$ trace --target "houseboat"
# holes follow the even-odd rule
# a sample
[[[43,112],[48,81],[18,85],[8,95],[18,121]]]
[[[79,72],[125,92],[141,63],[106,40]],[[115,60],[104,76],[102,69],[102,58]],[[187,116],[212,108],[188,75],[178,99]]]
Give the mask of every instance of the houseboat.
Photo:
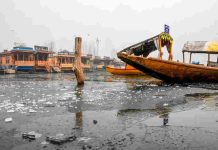
[[[35,50],[31,47],[13,47],[13,48],[10,52],[11,57],[10,61],[12,66],[15,66],[15,70],[17,71],[26,72],[30,72],[34,71],[35,61],[35,57],[34,59],[35,54]]]
[[[3,74],[11,74],[15,73],[15,68],[14,64],[12,60],[12,56],[10,51],[6,50],[5,50],[1,53],[0,54],[0,73]]]
[[[51,72],[52,70],[52,68],[50,64],[49,63],[48,56],[54,52],[48,51],[47,47],[38,46],[34,46],[34,50],[32,47],[13,47],[13,49],[9,51],[5,50],[4,52],[0,53],[0,68],[1,72],[8,73],[15,73],[15,71],[20,72],[35,72],[40,71]]]
[[[34,71],[39,71],[52,72],[52,67],[53,69],[52,63],[48,60],[50,59],[48,59],[50,55],[54,54],[54,52],[48,50],[48,47],[40,46],[34,46],[35,52],[35,62]]]
[[[54,72],[70,72],[74,71],[74,63],[75,57],[73,52],[70,52],[66,50],[62,50],[64,51],[59,52],[55,55],[54,55],[49,58],[50,66],[52,66]]]

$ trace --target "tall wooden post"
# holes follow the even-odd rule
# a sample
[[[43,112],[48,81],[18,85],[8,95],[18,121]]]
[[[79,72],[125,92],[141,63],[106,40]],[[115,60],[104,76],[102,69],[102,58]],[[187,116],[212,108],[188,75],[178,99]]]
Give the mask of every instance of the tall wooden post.
[[[185,52],[183,50],[183,63],[185,63]]]
[[[210,54],[208,54],[208,62],[207,66],[210,66]]]
[[[217,64],[218,62],[218,54],[217,56]]]
[[[159,35],[159,53],[161,61],[162,59],[162,54],[163,56],[162,48],[161,37]]]
[[[84,75],[81,61],[81,57],[82,51],[81,53],[82,38],[80,37],[76,37],[75,40],[75,75],[77,80],[77,84],[79,85],[83,85],[84,83]]]

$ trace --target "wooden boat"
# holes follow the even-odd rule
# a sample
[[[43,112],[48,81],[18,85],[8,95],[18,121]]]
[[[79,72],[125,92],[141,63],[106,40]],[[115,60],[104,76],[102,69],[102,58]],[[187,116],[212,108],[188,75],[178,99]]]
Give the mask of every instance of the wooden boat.
[[[216,50],[204,50],[206,49],[200,51],[198,48],[201,47],[201,48],[206,46],[202,44],[202,46],[190,44],[191,43],[186,43],[183,49],[183,54],[186,52],[190,52],[190,61],[188,62],[191,62],[191,54],[194,53],[204,53],[208,54],[208,66],[199,65],[195,64],[191,64],[185,63],[185,58],[184,60],[183,58],[183,62],[172,61],[172,42],[166,40],[166,42],[160,41],[162,40],[161,35],[161,34],[149,39],[141,42],[131,46],[123,50],[117,54],[119,58],[128,64],[131,65],[137,69],[152,76],[165,81],[168,82],[218,82],[218,68],[216,67],[212,67],[210,64],[210,55],[213,54],[218,54],[218,48],[216,52]],[[162,56],[161,50],[162,46],[166,46],[169,53],[169,59],[167,60],[162,60]],[[159,58],[149,58],[147,57],[151,51],[153,51],[159,48],[160,54]],[[149,45],[150,42],[156,42],[155,47],[147,49],[147,51],[141,51],[140,54],[138,49],[144,46],[145,45]]]
[[[108,67],[110,66],[106,67],[106,71],[112,74],[119,75],[144,75],[144,73],[138,70],[131,66],[126,64],[125,68],[120,68]]]

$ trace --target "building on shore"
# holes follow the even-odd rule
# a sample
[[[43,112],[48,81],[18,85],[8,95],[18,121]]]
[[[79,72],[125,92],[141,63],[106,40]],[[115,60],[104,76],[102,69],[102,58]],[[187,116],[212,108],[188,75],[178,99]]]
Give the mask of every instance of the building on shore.
[[[18,46],[17,47],[13,47],[10,51],[6,50],[0,53],[0,72],[4,72],[5,74],[5,71],[12,72],[14,72],[10,70],[13,70],[17,72],[70,72],[74,71],[74,65],[75,57],[74,52],[70,52],[66,50],[61,51],[57,53],[48,50],[48,47],[40,46],[34,46],[34,48],[30,47]],[[81,57],[82,66],[84,69],[84,71],[104,70],[107,66],[116,64],[116,60],[109,57],[104,57],[102,58],[98,56],[93,57],[90,53]],[[9,71],[7,70],[10,69]]]
[[[93,70],[92,65],[93,67],[93,62],[92,57],[94,57],[90,54],[86,54],[88,55],[83,55],[81,58],[82,66],[85,72],[86,71],[92,71]]]
[[[98,70],[105,70],[106,67],[113,64],[114,60],[115,59],[111,59],[110,57],[103,56],[105,57],[102,58],[98,56],[94,56],[96,57],[93,59],[93,67]]]

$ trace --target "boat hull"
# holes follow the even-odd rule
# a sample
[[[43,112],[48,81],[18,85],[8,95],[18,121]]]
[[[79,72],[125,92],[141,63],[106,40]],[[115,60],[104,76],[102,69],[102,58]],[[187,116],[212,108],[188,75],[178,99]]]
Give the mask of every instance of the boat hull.
[[[106,71],[112,74],[117,75],[144,75],[144,73],[136,69],[124,69],[118,68],[106,67]]]
[[[118,53],[118,57],[125,62],[130,65],[141,71],[159,79],[169,82],[218,82],[218,68],[212,67],[207,67],[198,65],[188,64],[172,61],[162,60],[154,58],[148,58],[130,55],[128,55],[125,53]]]

